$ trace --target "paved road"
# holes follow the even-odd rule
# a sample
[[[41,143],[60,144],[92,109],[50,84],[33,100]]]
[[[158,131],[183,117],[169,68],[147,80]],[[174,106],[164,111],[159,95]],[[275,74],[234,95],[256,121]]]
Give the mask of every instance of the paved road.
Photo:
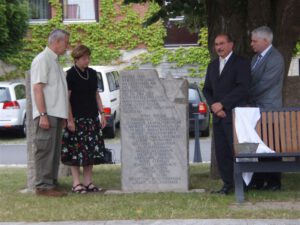
[[[36,223],[30,222],[12,222],[8,223],[4,222],[0,222],[0,225],[32,225],[30,224],[37,225],[300,225],[300,220],[294,219],[296,220],[278,219],[189,219],[185,220],[181,219],[177,219],[175,220],[125,220],[103,221],[73,221],[57,222],[59,221],[53,222],[40,222]]]
[[[4,144],[0,145],[0,165],[9,165],[13,164],[18,165],[27,163],[27,158],[26,145],[24,144]],[[210,153],[211,139],[209,138],[201,138],[200,141],[200,147],[202,159],[203,162],[209,162],[210,160]],[[120,157],[121,147],[119,138],[114,140],[110,140],[106,141],[106,147],[113,150],[113,156],[114,160],[116,163],[120,163]],[[189,146],[189,161],[191,162],[193,161],[194,153],[195,142],[194,139],[190,139]]]
[[[1,144],[0,147],[0,165],[12,165],[10,164],[19,165],[23,165],[27,164],[27,156],[26,145],[24,144]],[[211,139],[209,138],[200,138],[200,147],[202,159],[203,162],[209,162],[210,160],[210,153]],[[116,139],[108,140],[108,139],[104,142],[106,142],[106,147],[113,150],[113,159],[114,157],[116,163],[120,163],[120,152],[121,150],[120,139]],[[194,139],[190,139],[189,144],[189,161],[191,162],[193,161],[194,151],[195,142]]]

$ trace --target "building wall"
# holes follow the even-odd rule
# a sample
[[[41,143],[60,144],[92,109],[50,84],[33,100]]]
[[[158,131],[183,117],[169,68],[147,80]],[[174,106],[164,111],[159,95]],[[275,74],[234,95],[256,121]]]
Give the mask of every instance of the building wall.
[[[8,73],[12,72],[12,71],[16,70],[16,66],[7,64],[0,60],[0,77],[3,76]]]

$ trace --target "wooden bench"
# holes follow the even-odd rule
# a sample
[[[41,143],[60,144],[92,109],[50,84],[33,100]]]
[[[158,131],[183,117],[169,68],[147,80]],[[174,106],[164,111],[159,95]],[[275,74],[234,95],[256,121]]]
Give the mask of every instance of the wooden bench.
[[[299,159],[300,155],[300,108],[283,108],[278,110],[268,110],[260,109],[261,117],[256,126],[256,130],[258,134],[267,146],[275,151],[275,153],[260,153],[250,152],[248,153],[243,151],[246,146],[249,151],[249,146],[238,144],[237,139],[234,120],[235,120],[235,115],[233,111],[234,152],[234,176],[236,200],[240,203],[244,201],[244,188],[242,174],[244,172],[295,172],[300,171],[300,163]],[[253,162],[249,161],[241,161],[237,162],[236,159],[246,159],[249,158],[251,159],[256,158],[266,158],[270,159],[275,158],[280,158],[280,161],[257,161]]]

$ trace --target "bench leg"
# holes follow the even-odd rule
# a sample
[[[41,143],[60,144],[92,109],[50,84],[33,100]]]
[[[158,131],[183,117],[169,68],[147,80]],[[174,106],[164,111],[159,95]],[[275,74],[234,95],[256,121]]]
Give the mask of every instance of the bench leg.
[[[244,200],[244,189],[243,182],[242,173],[238,164],[239,163],[234,163],[234,177],[235,189],[235,193],[236,199],[238,203],[242,203]]]

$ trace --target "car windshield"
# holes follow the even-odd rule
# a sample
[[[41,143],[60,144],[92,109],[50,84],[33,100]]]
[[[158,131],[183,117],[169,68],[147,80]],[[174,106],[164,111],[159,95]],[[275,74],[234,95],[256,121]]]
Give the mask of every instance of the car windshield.
[[[10,92],[9,94],[9,89],[5,87],[0,87],[0,103],[4,102],[11,101]]]
[[[195,103],[199,103],[201,101],[198,91],[195,89],[191,89],[190,87],[189,92],[189,102]]]

